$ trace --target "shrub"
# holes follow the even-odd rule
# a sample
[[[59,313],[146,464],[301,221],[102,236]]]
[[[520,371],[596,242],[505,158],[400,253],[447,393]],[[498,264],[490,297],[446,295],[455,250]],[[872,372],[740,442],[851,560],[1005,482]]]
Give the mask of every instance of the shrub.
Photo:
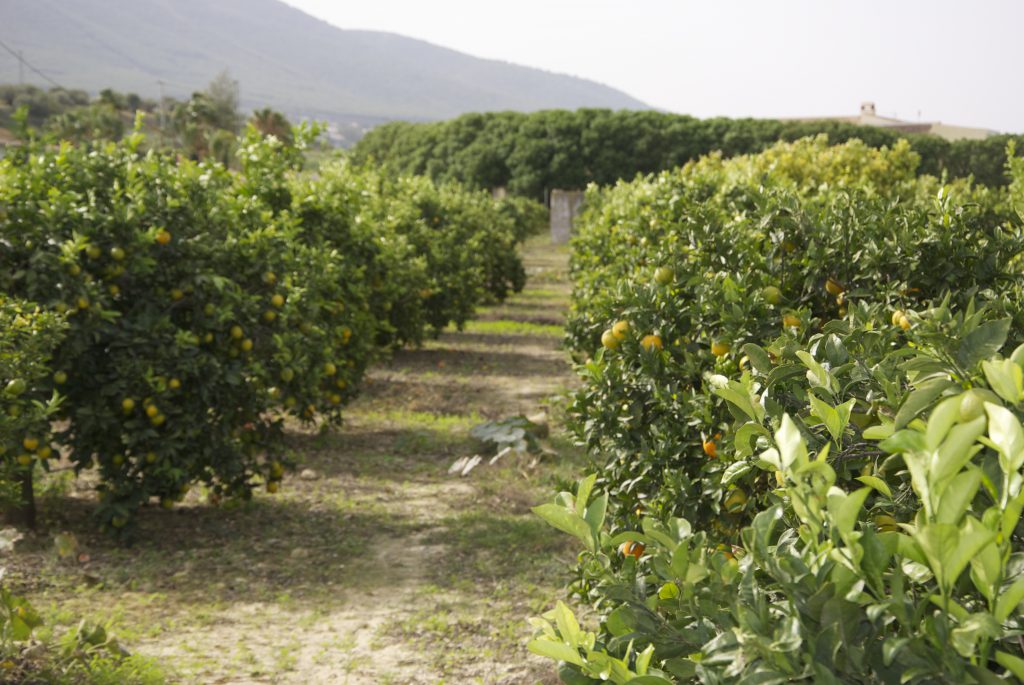
[[[713,526],[699,526],[681,518],[644,517],[638,530],[616,532],[604,522],[608,493],[591,498],[594,476],[536,511],[554,525],[582,539],[581,590],[600,602],[602,635],[580,633],[564,605],[541,621],[533,651],[566,661],[564,682],[654,682],[987,683],[1024,678],[1024,657],[1019,640],[1024,583],[1021,566],[1024,446],[1024,345],[1001,357],[1010,321],[985,310],[956,313],[944,304],[910,316],[909,330],[885,324],[883,308],[864,305],[847,321],[832,321],[802,345],[748,347],[753,366],[736,380],[715,380],[716,391],[732,411],[731,443],[719,456],[727,463],[724,482],[737,506],[722,517],[746,522],[736,540]]]
[[[730,374],[753,361],[743,352],[745,343],[764,345],[780,336],[795,345],[831,319],[850,316],[860,302],[879,303],[894,309],[916,309],[948,292],[963,306],[973,294],[1008,310],[1022,324],[1017,273],[1024,237],[1019,224],[990,223],[994,209],[961,204],[945,193],[921,202],[906,171],[906,149],[873,151],[851,143],[834,150],[815,140],[783,145],[754,159],[706,159],[678,171],[590,193],[573,252],[574,304],[568,325],[570,346],[581,361],[584,384],[573,405],[579,439],[608,460],[602,477],[613,498],[614,509],[626,520],[638,509],[685,516],[699,526],[716,519],[722,507],[722,461],[715,457],[723,439],[732,439],[724,426],[729,414],[704,380],[709,373]]]

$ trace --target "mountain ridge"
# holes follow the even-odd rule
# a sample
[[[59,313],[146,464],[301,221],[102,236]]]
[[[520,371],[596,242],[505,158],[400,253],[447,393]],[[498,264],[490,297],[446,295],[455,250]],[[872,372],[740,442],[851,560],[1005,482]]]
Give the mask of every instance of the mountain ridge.
[[[620,91],[594,81],[497,60],[475,57],[422,40],[380,31],[342,29],[277,0],[99,0],[0,0],[0,38],[25,54],[25,58],[62,85],[96,92],[107,87],[155,98],[163,80],[167,95],[186,97],[226,68],[239,82],[244,107],[271,106],[293,116],[374,122],[391,120],[437,120],[477,111],[531,111],[566,108],[649,109],[648,105]],[[0,60],[0,82],[16,82],[18,75],[17,60],[6,54]]]

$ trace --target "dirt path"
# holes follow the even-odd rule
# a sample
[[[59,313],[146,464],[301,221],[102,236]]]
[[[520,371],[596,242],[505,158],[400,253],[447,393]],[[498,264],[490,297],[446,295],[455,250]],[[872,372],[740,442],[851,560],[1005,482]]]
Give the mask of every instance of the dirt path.
[[[181,683],[491,684],[554,683],[549,663],[529,655],[522,646],[529,632],[524,618],[545,611],[561,593],[572,545],[529,513],[530,506],[549,497],[554,480],[575,472],[571,451],[555,431],[550,444],[561,456],[533,463],[531,458],[509,458],[461,477],[446,474],[452,461],[481,449],[468,438],[468,429],[481,421],[542,411],[574,382],[566,357],[558,348],[567,299],[566,254],[536,238],[524,251],[531,279],[525,291],[502,306],[488,309],[463,332],[448,332],[419,350],[404,351],[370,374],[364,395],[352,406],[344,429],[321,434],[294,433],[291,444],[301,472],[288,478],[278,496],[261,495],[242,508],[213,508],[199,492],[175,512],[148,510],[142,515],[143,541],[129,549],[116,548],[76,523],[85,513],[92,493],[58,481],[43,505],[50,514],[48,531],[16,554],[14,576],[54,624],[69,623],[83,616],[109,622],[131,650],[155,658]],[[52,551],[52,534],[71,529],[90,558],[87,564],[61,563]]]

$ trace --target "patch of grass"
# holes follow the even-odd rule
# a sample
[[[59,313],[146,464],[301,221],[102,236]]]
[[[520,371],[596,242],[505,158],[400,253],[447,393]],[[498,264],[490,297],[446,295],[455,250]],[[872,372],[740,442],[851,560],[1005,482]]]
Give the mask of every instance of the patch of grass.
[[[499,335],[529,335],[559,338],[563,337],[565,333],[565,328],[559,325],[543,324],[512,320],[499,320],[495,321],[468,321],[464,330],[468,333],[473,333]]]

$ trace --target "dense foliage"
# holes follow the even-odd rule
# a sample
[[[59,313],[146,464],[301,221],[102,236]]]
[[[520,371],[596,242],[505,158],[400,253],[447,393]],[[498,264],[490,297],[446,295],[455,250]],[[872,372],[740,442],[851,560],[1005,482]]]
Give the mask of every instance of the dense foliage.
[[[815,138],[726,161],[714,156],[664,174],[590,192],[574,252],[575,294],[568,342],[579,358],[584,384],[573,404],[580,440],[604,460],[601,475],[537,511],[587,544],[574,588],[602,611],[601,635],[580,633],[564,607],[554,612],[555,624],[540,621],[535,651],[562,659],[565,682],[703,682],[996,682],[1008,673],[1023,677],[1018,604],[1024,596],[1021,560],[1020,402],[1024,397],[1024,350],[1008,354],[1023,338],[1021,259],[1024,241],[1014,185],[1009,193],[915,177],[916,155],[905,144],[876,150],[856,141],[834,148]]]
[[[815,122],[718,118],[701,120],[689,116],[647,111],[619,111],[584,109],[576,111],[551,110],[530,114],[508,112],[465,115],[448,121],[432,123],[395,122],[373,128],[353,149],[357,159],[378,161],[404,173],[423,174],[442,181],[453,180],[478,188],[508,187],[508,191],[541,200],[553,188],[582,188],[591,183],[610,185],[622,179],[673,168],[717,150],[727,157],[759,152],[776,143],[824,133],[836,144],[857,138],[873,147],[892,146],[905,137],[920,157],[919,173],[956,178],[972,176],[981,184],[1000,187],[1009,181],[1004,172],[1005,149],[1010,136],[993,136],[987,139],[950,142],[933,135],[899,133],[881,128],[823,121]]]
[[[241,170],[237,174],[214,162],[197,163],[140,148],[141,136],[94,146],[27,146],[0,162],[0,292],[33,301],[68,318],[67,334],[53,352],[53,374],[38,386],[39,397],[60,391],[56,443],[66,448],[78,471],[96,467],[101,479],[102,521],[117,530],[126,526],[137,507],[154,500],[169,508],[195,483],[204,482],[215,496],[245,497],[260,483],[275,492],[286,466],[281,438],[284,419],[338,421],[368,365],[388,345],[420,341],[451,323],[461,325],[486,298],[500,299],[523,284],[523,271],[514,247],[523,230],[512,214],[488,196],[412,178],[385,181],[372,173],[338,166],[312,177],[294,171],[301,162],[301,150],[252,129],[240,145]],[[13,432],[5,460],[35,455],[48,443],[48,429],[29,436],[29,427]],[[14,378],[1,369],[5,385]]]

